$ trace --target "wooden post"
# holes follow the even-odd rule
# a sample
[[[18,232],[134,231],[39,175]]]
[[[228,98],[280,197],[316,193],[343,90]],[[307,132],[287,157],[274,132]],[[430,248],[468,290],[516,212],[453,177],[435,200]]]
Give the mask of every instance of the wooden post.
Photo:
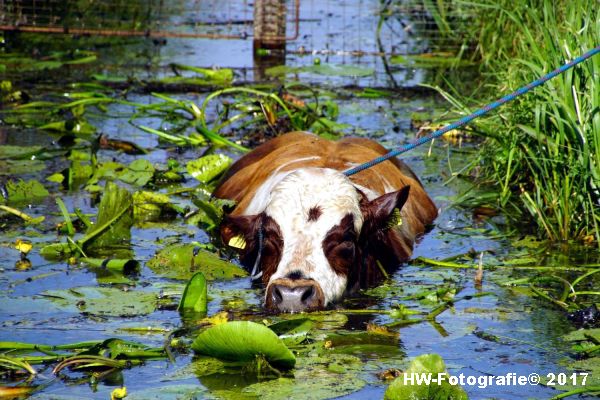
[[[255,0],[254,7],[254,21],[253,26],[254,38],[253,42],[255,75],[255,79],[262,80],[266,78],[265,74],[265,70],[273,66],[285,64],[286,34],[286,23],[287,11],[285,0]]]

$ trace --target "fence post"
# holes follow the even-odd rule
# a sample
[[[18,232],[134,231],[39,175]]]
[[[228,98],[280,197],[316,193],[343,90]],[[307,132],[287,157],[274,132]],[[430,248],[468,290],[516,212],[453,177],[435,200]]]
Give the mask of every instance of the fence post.
[[[255,74],[255,79],[260,80],[265,79],[265,70],[270,67],[285,64],[286,34],[286,23],[287,11],[285,0],[255,0],[254,6],[253,39],[253,47]]]

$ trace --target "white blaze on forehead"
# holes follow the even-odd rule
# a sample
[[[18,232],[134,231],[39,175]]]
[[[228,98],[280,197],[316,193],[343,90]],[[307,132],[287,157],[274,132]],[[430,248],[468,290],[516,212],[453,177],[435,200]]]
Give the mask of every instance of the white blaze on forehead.
[[[324,253],[322,245],[326,234],[348,214],[354,215],[355,232],[359,233],[362,227],[363,219],[359,204],[360,196],[350,180],[340,172],[332,169],[308,168],[294,171],[280,178],[271,191],[265,210],[266,214],[273,218],[279,226],[282,233],[284,246],[281,260],[271,280],[284,277],[293,271],[299,271],[307,278],[316,280],[322,288],[325,298],[325,304],[340,297],[345,290],[347,278],[339,275],[332,269]],[[309,210],[316,207],[322,212],[316,220],[309,220]]]
[[[244,211],[243,215],[255,215],[264,211],[266,206],[270,200],[273,188],[278,185],[280,181],[293,171],[287,171],[281,172],[282,169],[296,163],[300,163],[321,158],[317,156],[312,156],[303,158],[295,159],[281,165],[260,185],[247,208]]]

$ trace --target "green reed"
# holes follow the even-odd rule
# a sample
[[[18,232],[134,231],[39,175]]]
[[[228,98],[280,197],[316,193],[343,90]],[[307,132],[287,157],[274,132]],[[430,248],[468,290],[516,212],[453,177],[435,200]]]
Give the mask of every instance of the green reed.
[[[505,106],[492,116],[475,122],[475,130],[484,140],[477,165],[478,181],[491,187],[495,195],[489,205],[500,208],[513,220],[530,222],[539,235],[552,241],[581,240],[600,244],[600,57],[596,56],[548,82],[534,91]],[[471,52],[466,56],[481,62],[482,95],[477,96],[478,102],[485,103],[518,88],[600,44],[600,6],[598,2],[537,0],[533,1],[483,0],[468,2],[459,0],[450,3],[459,10],[469,10],[470,18],[456,23],[467,24],[469,33],[461,38],[470,46]],[[468,110],[466,105],[477,106],[462,93],[446,94],[462,114]],[[440,7],[450,7],[447,2],[441,2]]]

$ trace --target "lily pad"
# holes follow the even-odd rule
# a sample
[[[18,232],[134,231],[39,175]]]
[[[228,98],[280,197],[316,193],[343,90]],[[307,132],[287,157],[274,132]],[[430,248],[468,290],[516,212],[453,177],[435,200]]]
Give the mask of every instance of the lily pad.
[[[98,355],[115,359],[122,359],[126,358],[135,359],[159,359],[165,357],[165,353],[163,348],[153,348],[137,342],[127,341],[117,338],[109,338],[91,347],[81,354],[91,354]]]
[[[416,383],[416,376],[423,374],[430,374],[435,377],[439,374],[446,372],[445,364],[442,358],[436,354],[424,354],[413,359],[408,369],[401,375],[393,381],[385,392],[384,399],[389,400],[404,400],[419,399],[423,400],[432,399],[439,399],[460,400],[469,398],[461,387],[453,385],[446,381],[440,384],[433,382],[428,385],[424,383],[420,384]],[[415,381],[405,383],[404,375],[415,377]]]
[[[199,79],[203,79],[204,83],[208,83],[220,85],[228,85],[232,83],[233,77],[233,70],[229,68],[209,69],[186,65],[178,64],[172,64],[173,69],[189,71],[202,75]]]
[[[284,342],[286,345],[291,346],[297,345],[304,341],[307,338],[310,331],[314,326],[314,322],[307,318],[298,318],[296,319],[286,320],[270,325],[269,328],[275,332]]]
[[[108,161],[110,162],[99,163],[94,170],[92,175],[87,182],[87,186],[97,184],[101,179],[110,180],[116,180],[121,172],[127,168],[123,164],[112,161]]]
[[[144,390],[130,392],[127,396],[127,400],[154,400],[152,399],[161,400],[196,400],[207,390],[197,385],[185,385],[174,385],[157,388],[151,388]]]
[[[0,202],[18,203],[21,202],[31,202],[42,199],[48,196],[49,192],[45,188],[38,180],[32,180],[26,181],[20,180],[18,181],[8,181],[5,185],[5,192],[0,195]]]
[[[571,391],[575,391],[587,388],[590,393],[600,393],[600,349],[597,348],[600,343],[600,328],[591,328],[589,329],[580,329],[563,336],[564,339],[572,343],[572,349],[579,354],[580,359],[575,361],[569,360],[565,360],[566,367],[570,370],[577,371],[577,378],[575,382],[571,379],[566,380],[562,386],[556,378],[553,387],[558,390]],[[583,374],[587,374],[584,388],[581,384],[584,378]],[[547,377],[543,377],[544,383],[548,382]],[[571,376],[571,372],[567,375]]]
[[[587,372],[588,374],[585,386],[598,388],[598,392],[600,392],[600,357],[593,357],[593,358],[575,361],[568,365],[569,370],[577,371],[581,374],[578,378],[578,383],[582,382],[582,378],[581,373],[583,371]],[[556,387],[562,390],[571,390],[581,388],[581,385],[574,385],[570,382],[566,385],[557,385]]]
[[[326,339],[330,346],[329,351],[344,354],[348,354],[360,356],[370,359],[381,359],[391,357],[398,359],[402,359],[405,355],[398,342],[398,337],[389,335],[380,335],[369,332],[353,332],[340,330],[335,333],[327,335]]]
[[[157,302],[156,294],[132,290],[130,291],[124,291],[116,288],[106,287],[79,287],[66,290],[51,290],[45,291],[42,295],[61,308],[65,308],[72,311],[77,310],[84,313],[95,315],[108,316],[128,317],[151,314],[155,309]]]
[[[575,341],[585,341],[590,340],[591,337],[595,338],[596,340],[600,342],[600,328],[593,328],[589,329],[581,329],[575,330],[563,336],[565,340],[574,342]]]
[[[76,254],[79,250],[77,246],[71,242],[62,242],[60,243],[52,243],[45,246],[40,249],[40,255],[48,260],[61,260],[71,256],[71,255]]]
[[[293,368],[296,362],[295,356],[276,335],[273,331],[263,325],[248,321],[234,321],[209,328],[200,334],[192,344],[192,349],[198,353],[225,360],[246,362],[255,360],[256,356],[264,356],[267,361],[275,367],[286,369]]]
[[[21,146],[9,145],[3,144],[0,148],[0,160],[11,159],[19,159],[28,158],[33,155],[41,151],[44,148],[41,146]]]
[[[198,197],[194,197],[192,201],[199,208],[191,217],[186,220],[187,223],[196,226],[200,226],[210,233],[219,226],[223,218],[224,212],[224,207],[231,207],[235,205],[234,201],[230,200],[213,198],[205,199]]]
[[[179,368],[163,377],[160,381],[167,382],[191,379],[207,375],[211,375],[219,373],[223,371],[225,367],[225,363],[212,357],[198,356],[193,359],[190,363]]]
[[[152,178],[156,169],[153,166],[148,160],[144,159],[137,159],[130,164],[125,170],[118,174],[118,178],[122,181],[129,184],[137,186],[143,186],[147,184]]]
[[[366,68],[350,65],[319,64],[321,65],[314,65],[297,67],[283,66],[278,66],[267,69],[266,74],[273,76],[281,76],[292,73],[310,73],[328,76],[341,76],[360,77],[373,76],[374,70],[370,68]]]
[[[134,209],[133,213],[135,221],[157,221],[163,214],[171,212],[171,214],[184,211],[181,208],[177,207],[171,203],[171,199],[165,194],[146,191],[141,191],[133,193],[133,201]]]
[[[232,159],[226,155],[220,154],[210,154],[195,160],[193,160],[187,163],[186,168],[189,174],[200,182],[207,183],[214,179],[224,172],[232,163]]]
[[[66,121],[61,121],[51,122],[43,125],[38,128],[42,129],[56,132],[65,133],[70,133],[70,134],[87,136],[92,135],[96,132],[96,128],[92,125],[85,121],[78,121],[68,120]]]
[[[159,251],[153,258],[148,261],[146,265],[156,273],[172,279],[187,280],[196,272],[201,271],[207,280],[224,279],[229,279],[247,276],[247,272],[241,268],[227,261],[220,259],[217,255],[201,249],[194,258],[194,266],[192,269],[192,256],[195,247],[194,244],[180,245],[176,244],[170,245]]]
[[[365,381],[360,378],[361,371],[364,365],[359,358],[346,355],[330,354],[323,357],[307,357],[299,358],[294,373],[294,379],[286,377],[250,385],[242,389],[241,394],[252,394],[262,399],[328,399],[348,395],[362,389],[365,385]]]
[[[335,312],[317,312],[311,313],[304,314],[306,318],[310,319],[315,325],[315,329],[322,330],[326,331],[340,328],[348,322],[348,318],[346,314]],[[291,320],[298,319],[298,317],[292,314],[282,314],[277,317],[284,320]]]
[[[37,172],[44,170],[46,166],[44,162],[39,160],[0,160],[0,175],[9,176],[19,175],[24,174],[29,174]]]

